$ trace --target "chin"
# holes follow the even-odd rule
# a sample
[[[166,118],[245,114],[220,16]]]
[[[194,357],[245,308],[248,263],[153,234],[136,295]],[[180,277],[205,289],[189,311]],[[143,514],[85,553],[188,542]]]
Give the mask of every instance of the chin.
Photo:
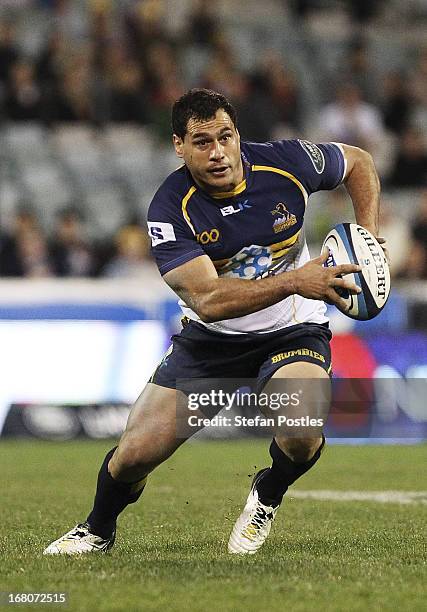
[[[230,182],[230,178],[222,178],[224,179],[219,179],[212,181],[206,182],[206,188],[211,192],[225,192],[232,191],[235,187],[234,183]]]

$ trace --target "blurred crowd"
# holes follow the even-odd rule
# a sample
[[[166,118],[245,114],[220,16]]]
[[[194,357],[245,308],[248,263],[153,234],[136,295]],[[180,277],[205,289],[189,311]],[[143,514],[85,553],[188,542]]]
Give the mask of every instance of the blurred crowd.
[[[36,121],[54,129],[58,123],[86,123],[101,129],[103,125],[113,123],[149,125],[160,141],[170,139],[170,110],[172,102],[190,86],[203,86],[221,91],[231,99],[238,111],[240,132],[244,139],[256,141],[295,136],[319,140],[341,141],[363,147],[375,156],[385,189],[419,189],[410,222],[404,223],[410,255],[411,275],[427,278],[427,46],[408,43],[401,64],[380,70],[370,43],[365,34],[371,24],[380,18],[388,3],[378,0],[338,1],[352,26],[349,36],[333,67],[325,65],[317,76],[314,95],[301,68],[294,58],[267,44],[255,63],[247,66],[218,14],[217,3],[210,0],[192,0],[184,25],[179,30],[165,27],[168,0],[92,0],[84,3],[84,26],[74,17],[82,15],[82,3],[71,0],[0,0],[0,27],[0,125]],[[136,273],[149,257],[144,226],[135,218],[119,229],[108,245],[88,239],[80,207],[70,206],[59,212],[52,238],[46,237],[31,206],[23,203],[6,231],[0,232],[0,276],[117,276]],[[291,24],[300,29],[302,40],[307,41],[307,26],[319,7],[335,4],[313,0],[276,0],[276,4],[286,6]],[[50,21],[43,42],[29,51],[22,40],[22,15],[30,8]],[[318,67],[314,57],[310,75],[314,77]],[[396,275],[405,275],[406,263],[402,264]],[[404,27],[416,27],[416,15]]]
[[[17,211],[9,232],[0,232],[0,276],[11,277],[45,278],[52,277],[109,277],[136,278],[140,274],[149,258],[149,239],[142,223],[137,219],[131,219],[117,231],[112,240],[96,240],[90,237],[80,211],[76,208],[68,207],[58,212],[53,231],[47,236],[40,225],[37,215],[31,207],[22,206]]]

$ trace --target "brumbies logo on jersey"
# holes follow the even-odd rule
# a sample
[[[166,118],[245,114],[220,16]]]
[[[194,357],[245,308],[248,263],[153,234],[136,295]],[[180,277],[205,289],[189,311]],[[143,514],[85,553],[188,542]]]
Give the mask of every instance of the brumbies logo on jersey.
[[[281,202],[276,205],[275,209],[270,213],[274,216],[277,216],[273,224],[273,229],[274,233],[278,233],[287,229],[298,222],[296,216],[288,211],[284,203]]]

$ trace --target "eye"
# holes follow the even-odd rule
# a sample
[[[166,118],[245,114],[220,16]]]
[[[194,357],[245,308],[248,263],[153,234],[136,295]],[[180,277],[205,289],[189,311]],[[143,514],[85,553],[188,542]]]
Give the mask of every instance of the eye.
[[[231,134],[225,134],[221,136],[221,140],[225,142],[226,142],[231,138]]]

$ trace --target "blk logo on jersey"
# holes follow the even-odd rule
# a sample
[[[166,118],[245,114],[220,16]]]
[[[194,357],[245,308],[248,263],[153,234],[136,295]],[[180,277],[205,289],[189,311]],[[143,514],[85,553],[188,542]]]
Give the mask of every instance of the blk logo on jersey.
[[[271,213],[272,215],[277,217],[273,224],[273,229],[274,233],[279,233],[283,231],[296,224],[297,220],[296,216],[288,211],[284,203],[281,202],[276,205],[275,209]]]
[[[220,208],[222,216],[225,216],[237,213],[242,211],[246,209],[252,208],[252,205],[250,205],[248,200],[247,199],[243,202],[241,202],[234,204],[236,205],[231,205],[224,207]]]
[[[152,243],[152,246],[155,247],[156,245],[170,241],[176,241],[174,229],[171,223],[157,222],[147,222],[148,230]]]

